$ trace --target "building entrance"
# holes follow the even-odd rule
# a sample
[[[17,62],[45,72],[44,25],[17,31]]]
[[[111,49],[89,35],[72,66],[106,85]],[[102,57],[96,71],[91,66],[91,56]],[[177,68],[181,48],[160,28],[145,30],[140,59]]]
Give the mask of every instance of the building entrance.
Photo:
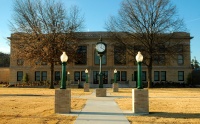
[[[93,71],[93,84],[98,84],[99,82],[98,81],[99,71]],[[102,71],[103,83],[104,84],[108,84],[108,71]]]

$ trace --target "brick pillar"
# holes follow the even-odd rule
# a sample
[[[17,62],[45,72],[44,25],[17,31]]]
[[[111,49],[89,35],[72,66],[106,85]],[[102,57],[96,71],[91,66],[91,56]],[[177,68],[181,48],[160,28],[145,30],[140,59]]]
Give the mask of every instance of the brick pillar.
[[[70,113],[71,109],[71,89],[56,89],[55,92],[55,113]]]
[[[118,83],[114,83],[112,84],[113,92],[118,92]]]
[[[132,109],[133,113],[138,114],[149,114],[149,100],[148,89],[132,89]]]
[[[96,91],[96,97],[106,97],[106,88],[97,88]]]
[[[89,83],[84,83],[84,92],[89,92],[89,87],[90,87]]]

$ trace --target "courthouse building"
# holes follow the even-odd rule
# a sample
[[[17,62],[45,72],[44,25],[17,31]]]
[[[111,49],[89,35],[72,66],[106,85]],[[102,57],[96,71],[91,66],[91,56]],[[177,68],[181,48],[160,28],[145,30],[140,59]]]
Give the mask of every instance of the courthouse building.
[[[114,69],[117,69],[117,81],[122,84],[128,84],[132,82],[136,81],[137,76],[137,63],[129,60],[133,59],[126,53],[122,56],[118,56],[118,52],[114,50],[114,46],[109,44],[111,40],[107,32],[82,32],[80,36],[85,41],[80,44],[78,49],[81,54],[81,59],[75,63],[67,63],[67,79],[72,83],[81,83],[85,82],[85,69],[88,69],[89,79],[89,84],[98,84],[99,62],[99,57],[96,52],[95,47],[97,42],[99,42],[99,37],[101,36],[103,42],[107,44],[107,50],[106,54],[102,58],[102,62],[103,84],[110,84],[113,82],[114,74]],[[189,33],[183,32],[176,32],[174,40],[178,40],[183,42],[183,48],[189,52],[182,54],[177,54],[177,59],[164,64],[158,64],[154,63],[152,73],[152,81],[155,82],[163,81],[182,82],[180,83],[186,82],[188,74],[191,72],[190,53],[190,41],[192,38]],[[21,60],[18,58],[14,58],[12,55],[14,51],[12,49],[12,40],[19,40],[15,38],[15,34],[12,34],[10,38],[11,42],[11,49],[10,72],[10,82],[16,83],[22,81],[23,75],[27,73],[29,78],[29,82],[44,81],[50,81],[50,66],[45,63],[41,63],[41,65],[32,67],[29,65],[27,65],[25,60]],[[54,81],[59,81],[61,74],[61,64],[55,64],[54,71]],[[147,83],[147,67],[144,65],[142,65],[142,80]],[[125,58],[124,62],[118,61],[118,60]],[[139,51],[135,51],[136,54]]]

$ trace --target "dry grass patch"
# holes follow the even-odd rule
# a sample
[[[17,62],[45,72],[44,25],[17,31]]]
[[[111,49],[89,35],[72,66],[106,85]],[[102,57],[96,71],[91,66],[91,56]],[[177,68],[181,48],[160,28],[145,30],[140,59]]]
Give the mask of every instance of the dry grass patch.
[[[185,123],[185,124],[189,123],[196,124],[200,123],[200,98],[199,93],[200,95],[200,89],[177,89],[173,88],[175,89],[150,89],[149,92],[149,109],[150,113],[149,115],[141,116],[127,116],[128,120],[135,124],[136,123],[142,123],[140,124],[147,123]],[[132,98],[122,98],[120,99],[116,99],[116,101],[119,106],[122,110],[132,110]],[[125,91],[121,91],[124,93],[119,92],[119,96],[125,93]],[[126,90],[130,92],[130,88]]]
[[[26,123],[42,124],[46,123],[51,124],[56,124],[54,123],[61,124],[70,124],[74,123],[74,122],[77,117],[75,116],[69,116],[57,114],[54,113],[55,88],[54,90],[50,89],[30,88],[0,88],[0,103],[1,107],[0,112],[0,123],[3,124],[8,124],[6,123],[13,124],[11,123],[20,124],[28,124]],[[71,101],[71,109],[74,110],[80,110],[85,105],[86,101],[86,99],[76,98],[72,98]],[[81,95],[85,94],[82,89],[82,94],[79,88],[76,92],[76,89],[72,89],[72,93],[73,93]]]

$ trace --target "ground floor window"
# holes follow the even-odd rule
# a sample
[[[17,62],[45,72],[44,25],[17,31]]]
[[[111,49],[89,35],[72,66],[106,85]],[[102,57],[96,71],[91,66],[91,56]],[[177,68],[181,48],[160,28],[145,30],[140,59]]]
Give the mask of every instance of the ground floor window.
[[[86,78],[85,71],[75,71],[74,74],[74,81],[85,81]]]
[[[154,81],[160,81],[160,72],[158,71],[154,71]]]
[[[134,76],[132,73],[132,79],[133,81],[137,81],[137,71],[134,71]],[[146,81],[146,71],[142,71],[142,81]]]
[[[166,81],[166,71],[161,71],[161,81]]]
[[[40,71],[36,71],[35,74],[35,81],[40,81],[41,80],[41,76]]]
[[[23,71],[17,71],[17,81],[22,81],[23,75]]]
[[[60,71],[55,71],[55,81],[60,81],[61,79],[61,75]]]
[[[99,71],[93,71],[93,82],[94,84],[98,84],[99,82]],[[107,84],[108,82],[108,71],[102,71],[103,84]]]
[[[127,81],[127,72],[125,71],[117,71],[117,81]]]
[[[178,71],[178,81],[184,81],[184,71]]]
[[[47,81],[47,71],[43,71],[39,72],[41,71],[36,71],[35,74],[35,81]]]

